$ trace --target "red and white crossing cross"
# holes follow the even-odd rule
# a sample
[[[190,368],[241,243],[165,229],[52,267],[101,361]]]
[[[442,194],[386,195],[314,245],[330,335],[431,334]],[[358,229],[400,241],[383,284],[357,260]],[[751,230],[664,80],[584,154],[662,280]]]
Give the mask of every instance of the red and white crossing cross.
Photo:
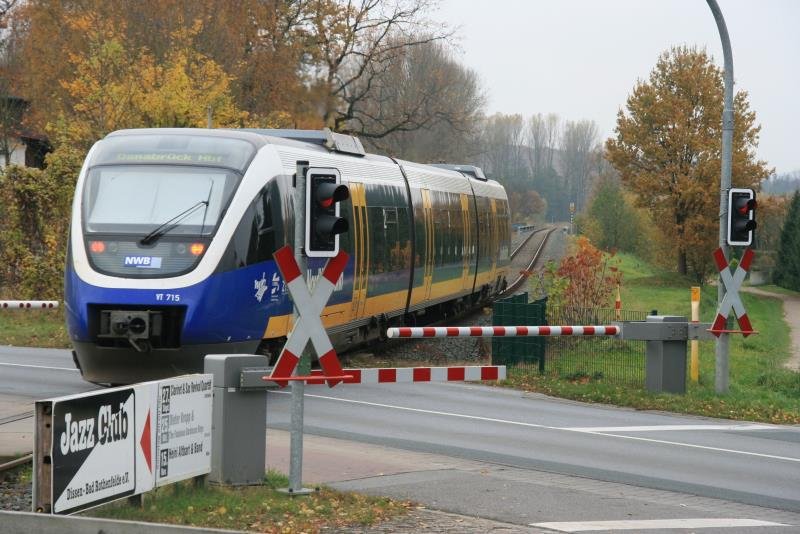
[[[327,262],[321,277],[317,280],[313,293],[309,292],[306,282],[301,273],[291,246],[284,246],[273,254],[299,315],[270,376],[280,387],[285,387],[288,382],[279,378],[290,378],[299,362],[300,357],[310,338],[322,369],[326,376],[335,377],[328,380],[328,386],[332,387],[341,381],[342,369],[336,353],[321,321],[321,314],[344,269],[349,257],[346,252],[341,251]]]
[[[717,311],[717,316],[710,330],[717,337],[725,331],[727,318],[732,308],[735,313],[744,338],[754,332],[738,292],[751,264],[754,254],[751,249],[747,248],[734,274],[731,274],[728,262],[721,247],[714,252],[714,258],[721,276],[721,280],[727,291]]]

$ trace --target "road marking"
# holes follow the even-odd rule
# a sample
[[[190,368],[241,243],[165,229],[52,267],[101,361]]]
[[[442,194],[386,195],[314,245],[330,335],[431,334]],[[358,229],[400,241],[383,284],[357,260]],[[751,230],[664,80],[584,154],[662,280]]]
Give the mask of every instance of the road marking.
[[[6,363],[0,362],[0,366],[9,366],[14,367],[33,368],[54,370],[61,370],[68,371],[79,372],[79,370],[75,368],[54,367],[50,366],[43,366],[26,364],[22,364]]]
[[[538,424],[463,414],[407,407],[349,399],[311,394],[305,394],[306,397],[355,404],[419,413],[473,420],[478,420],[510,425],[549,430],[564,431],[603,436],[620,439],[625,439],[705,450],[786,461],[800,464],[800,458],[780,456],[753,452],[706,446],[688,443],[607,433],[596,431],[590,431],[575,427],[556,427]],[[270,391],[272,393],[290,394],[290,392]],[[734,428],[741,425],[734,425],[727,427],[720,425],[724,428]]]
[[[653,432],[664,431],[703,430],[718,430],[733,431],[774,429],[776,426],[761,424],[742,424],[738,425],[663,425],[641,426],[598,427],[568,427],[563,428],[578,432],[597,433],[604,432]]]
[[[557,522],[532,523],[530,526],[570,533],[592,531],[628,530],[667,529],[724,528],[760,527],[785,527],[790,525],[766,521],[750,519],[722,518],[697,518],[694,519],[631,520],[609,521]]]

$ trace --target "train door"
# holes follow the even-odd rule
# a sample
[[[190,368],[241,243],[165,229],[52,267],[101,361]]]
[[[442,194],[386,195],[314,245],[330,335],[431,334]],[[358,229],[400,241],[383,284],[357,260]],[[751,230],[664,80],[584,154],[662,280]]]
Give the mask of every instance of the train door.
[[[423,281],[424,279],[424,299],[430,299],[433,275],[434,259],[435,248],[434,243],[435,236],[431,195],[429,189],[421,189],[422,196],[424,219],[426,238],[426,245]]]
[[[462,276],[461,289],[472,289],[472,284],[469,277],[472,258],[471,255],[471,222],[469,214],[469,196],[465,193],[460,194],[461,205],[462,233],[462,248],[460,252],[462,257]]]
[[[494,280],[496,276],[497,262],[497,251],[499,247],[499,228],[497,212],[497,206],[496,199],[491,198],[490,201],[490,244],[487,248],[487,251],[490,255],[492,259],[491,270],[491,275],[490,279]]]
[[[351,311],[351,315],[353,319],[363,316],[367,295],[367,290],[369,255],[369,243],[366,201],[364,183],[349,182],[350,193],[353,210],[353,225],[352,234],[354,253],[353,293]]]

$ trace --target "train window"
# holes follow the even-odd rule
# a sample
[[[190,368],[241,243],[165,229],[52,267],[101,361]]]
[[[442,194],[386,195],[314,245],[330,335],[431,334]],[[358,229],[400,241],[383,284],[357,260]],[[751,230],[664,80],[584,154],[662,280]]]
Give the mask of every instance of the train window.
[[[270,182],[259,194],[252,203],[253,215],[250,238],[247,256],[247,264],[253,264],[271,259],[276,247],[276,218],[280,216],[280,198],[277,186],[274,182]]]

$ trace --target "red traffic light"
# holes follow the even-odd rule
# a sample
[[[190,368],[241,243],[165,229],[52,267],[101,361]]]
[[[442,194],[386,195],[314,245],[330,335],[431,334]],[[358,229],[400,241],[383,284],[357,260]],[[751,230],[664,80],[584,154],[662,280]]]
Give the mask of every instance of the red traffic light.
[[[320,169],[310,168],[307,173],[305,227],[305,254],[310,257],[333,257],[339,252],[339,234],[347,232],[349,228],[348,220],[340,215],[340,202],[350,198],[349,188],[341,182],[340,173],[335,169]]]
[[[752,244],[754,231],[757,226],[755,219],[755,210],[757,206],[754,190],[743,188],[733,188],[729,190],[728,198],[727,229],[727,243],[732,246],[748,246]]]

